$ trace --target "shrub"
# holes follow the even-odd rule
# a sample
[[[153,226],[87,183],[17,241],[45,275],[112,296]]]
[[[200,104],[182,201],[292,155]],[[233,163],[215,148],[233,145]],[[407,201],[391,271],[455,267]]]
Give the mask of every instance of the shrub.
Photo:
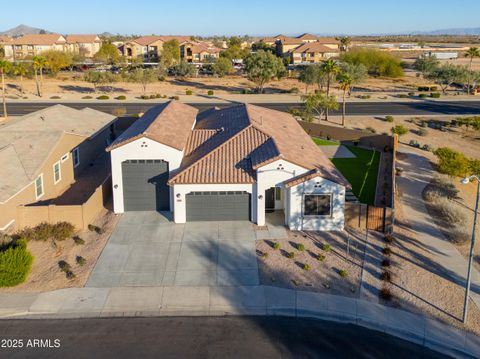
[[[296,246],[297,250],[303,252],[305,249],[304,245],[301,243],[300,243],[296,244]]]
[[[410,140],[409,143],[410,146],[414,147],[419,148],[420,146],[417,140]]]
[[[406,94],[401,94],[397,96],[400,98],[407,98],[410,96]]]
[[[207,96],[213,96],[214,95],[214,91],[212,90],[208,90],[207,94],[209,95]]]
[[[382,288],[379,293],[380,298],[388,301],[392,299],[392,294],[389,288]]]
[[[431,98],[440,98],[441,94],[437,92],[432,92],[430,95]]]
[[[295,253],[293,252],[289,252],[287,255],[288,258],[293,259],[295,258]]]
[[[397,134],[399,137],[408,133],[409,131],[409,129],[402,125],[398,125],[391,128],[391,133],[393,134]]]
[[[43,222],[33,228],[31,231],[27,229],[27,233],[26,238],[30,240],[31,239],[42,241],[45,241],[51,238],[52,238],[52,227],[49,223]],[[32,237],[28,238],[30,234]]]
[[[165,81],[166,77],[165,79],[165,76],[162,75],[158,77],[158,80],[161,82]]]
[[[456,226],[450,231],[449,236],[449,238],[453,243],[461,245],[466,243],[471,240],[471,234],[465,227],[461,226]]]
[[[193,93],[193,91],[192,90],[188,90],[188,88],[185,92],[186,95],[192,95]]]
[[[87,228],[89,228],[87,229],[93,232],[96,232],[98,234],[102,234],[104,232],[102,228],[98,226],[91,224],[89,224]]]
[[[385,116],[385,121],[391,123],[395,122],[394,121],[394,117],[390,115],[386,115],[388,116]]]
[[[383,254],[387,256],[390,256],[392,253],[392,251],[390,247],[385,247],[382,251]]]
[[[178,101],[179,100],[179,96],[171,96],[170,99],[177,100]]]
[[[439,213],[442,218],[442,220],[451,225],[464,225],[466,222],[466,218],[465,213],[461,211],[460,207],[450,200],[446,198],[441,197],[436,199],[434,203],[435,208]]]
[[[438,159],[438,172],[446,174],[452,176],[459,176],[461,177],[470,174],[470,162],[468,158],[462,153],[458,152],[447,147],[442,147],[437,149],[434,153]]]
[[[415,96],[415,92],[410,92],[409,91],[408,96],[412,97]]]
[[[106,95],[103,95],[99,96],[95,99],[100,100],[108,100],[109,98],[110,97]]]
[[[421,128],[417,130],[417,134],[420,136],[425,136],[429,133],[428,132],[425,128]]]
[[[381,266],[384,267],[390,267],[391,265],[391,261],[388,259],[383,259],[381,263]]]
[[[324,243],[323,245],[322,243],[322,250],[326,252],[330,252],[331,248],[329,244]]]
[[[391,273],[387,271],[383,271],[380,276],[380,278],[383,282],[384,281],[390,282],[391,280]]]
[[[59,222],[51,226],[52,228],[52,238],[58,241],[62,241],[72,237],[73,234],[75,230],[75,228],[71,223],[65,222]]]
[[[74,271],[69,270],[65,272],[66,276],[67,279],[71,279],[70,280],[75,278],[76,277],[74,273],[72,272]]]
[[[60,260],[58,263],[58,265],[61,271],[66,272],[70,271],[71,269],[71,265],[67,262],[63,260]]]
[[[433,152],[434,150],[433,146],[429,144],[424,144],[422,147],[422,148],[424,151]]]
[[[421,95],[420,93],[418,97],[423,99],[427,97],[427,94],[423,93],[421,93]]]
[[[298,87],[292,87],[289,91],[289,93],[291,93],[295,94],[299,93],[299,91]]]
[[[359,95],[358,98],[361,99],[370,99],[371,97],[371,95]]]
[[[61,97],[57,95],[53,96],[51,96],[50,99],[61,99]]]
[[[375,133],[376,133],[376,130],[373,128],[369,126],[370,127],[366,127],[365,130],[366,132]]]
[[[150,96],[146,95],[141,95],[140,98],[141,99],[147,100],[150,99]]]
[[[437,91],[438,90],[438,86],[432,86],[428,89],[431,91]]]
[[[311,269],[310,265],[305,263],[304,265],[303,263],[302,269],[306,271],[309,271]]]
[[[323,262],[325,260],[325,256],[321,254],[319,254],[317,255],[317,259],[319,262]]]
[[[24,240],[16,240],[0,248],[0,287],[10,287],[15,286],[25,281],[31,269],[33,261],[33,257],[27,249],[27,242]]]
[[[80,256],[76,256],[76,261],[78,265],[82,266],[86,263],[86,259],[84,257]]]
[[[428,86],[420,86],[419,88],[418,86],[418,91],[428,91],[430,90]]]
[[[276,243],[273,243],[273,249],[275,250],[279,250],[280,248],[280,244],[278,242],[274,242]]]
[[[349,277],[348,276],[348,271],[343,269],[339,270],[339,275],[343,278]]]
[[[75,244],[78,245],[84,245],[85,243],[85,242],[82,238],[78,236],[75,236],[72,238]]]
[[[376,76],[395,77],[399,77],[403,76],[403,70],[400,59],[387,52],[383,52],[377,49],[360,48],[356,48],[342,54],[340,58],[342,62],[358,65],[362,64],[366,67],[369,74]]]
[[[267,256],[270,255],[266,252],[264,252],[260,255],[263,256],[261,257],[265,259],[269,257]]]
[[[116,100],[126,100],[126,96],[122,95],[115,97]]]

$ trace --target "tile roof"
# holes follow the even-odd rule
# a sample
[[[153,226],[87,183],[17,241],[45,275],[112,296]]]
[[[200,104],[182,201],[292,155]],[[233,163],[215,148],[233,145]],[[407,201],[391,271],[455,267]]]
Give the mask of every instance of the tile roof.
[[[314,169],[305,173],[290,179],[284,182],[285,187],[288,188],[293,187],[297,185],[318,177],[324,177],[325,179],[323,172],[319,169]],[[348,183],[346,187],[350,188],[352,186]]]
[[[73,44],[74,43],[86,43],[101,42],[101,39],[97,36],[99,35],[91,34],[76,34],[72,35],[67,35],[66,38],[67,43]]]
[[[314,35],[308,33],[304,33],[296,37],[299,39],[310,40],[312,40],[317,39],[318,37]]]
[[[134,39],[133,41],[143,46],[146,46],[151,44],[157,41],[161,41],[165,42],[170,40],[175,39],[180,43],[190,40],[190,36],[182,36],[168,35],[162,36],[156,35],[152,35],[150,36],[144,36]]]
[[[198,110],[191,106],[175,101],[168,101],[168,102],[155,106],[150,109],[131,126],[116,139],[107,149],[107,152],[139,138],[146,137],[153,140],[181,151],[185,148],[188,139],[195,123]]]
[[[6,35],[0,35],[0,43],[10,43],[12,40],[12,38]]]
[[[306,169],[321,171],[323,177],[344,185],[349,185],[346,180],[325,155],[314,143],[293,117],[286,113],[248,104],[243,104],[220,110],[209,110],[199,114],[196,125],[189,138],[185,156],[179,169],[170,179],[169,184],[186,183],[252,183],[256,181],[255,172],[259,167],[281,158]]]
[[[294,49],[290,50],[290,52],[295,53],[313,52],[318,53],[327,53],[340,52],[338,51],[340,50],[331,48],[319,42],[311,42],[309,43],[305,43]]]
[[[91,109],[78,110],[61,105],[55,105],[18,118],[0,125],[0,166],[2,170],[0,176],[0,202],[5,201],[31,182],[49,155],[51,151],[66,132],[88,138],[92,136],[113,121],[115,117],[105,113]]]
[[[65,39],[62,35],[58,34],[27,34],[13,40],[10,42],[14,45],[46,45],[63,44],[67,43]]]

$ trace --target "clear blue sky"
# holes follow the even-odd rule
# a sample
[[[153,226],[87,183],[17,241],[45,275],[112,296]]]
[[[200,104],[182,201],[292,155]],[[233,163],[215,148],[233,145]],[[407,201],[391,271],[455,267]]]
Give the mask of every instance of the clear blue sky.
[[[125,34],[152,34],[219,35],[248,34],[252,35],[284,33],[288,35],[302,32],[344,34],[403,33],[461,27],[480,27],[480,0],[315,0],[225,0],[221,1],[205,0],[86,0],[76,1],[2,0],[2,10],[0,14],[1,31],[23,24],[61,33],[100,33],[106,31]]]

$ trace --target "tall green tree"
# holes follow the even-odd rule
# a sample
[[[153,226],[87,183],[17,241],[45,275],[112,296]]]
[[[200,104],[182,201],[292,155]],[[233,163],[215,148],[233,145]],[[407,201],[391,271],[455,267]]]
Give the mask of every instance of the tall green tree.
[[[163,43],[160,61],[165,68],[170,68],[180,63],[180,46],[178,40],[173,39]]]
[[[344,74],[348,74],[352,81],[352,82],[348,90],[348,94],[350,95],[354,86],[359,84],[366,80],[368,76],[368,72],[366,67],[362,64],[342,63],[340,65],[341,71],[340,73]]]
[[[468,76],[468,72],[465,67],[455,65],[446,63],[433,71],[427,77],[432,80],[436,83],[442,88],[442,92],[446,93],[447,89],[455,82],[464,82]]]
[[[48,64],[47,60],[44,56],[37,55],[32,58],[33,64],[35,79],[37,91],[37,95],[42,98],[43,86],[43,71]]]
[[[303,117],[307,119],[308,121],[312,121],[314,117],[317,117],[320,121],[324,115],[327,122],[328,120],[328,110],[337,110],[339,106],[337,100],[335,96],[328,96],[324,94],[319,92],[320,93],[308,94],[302,97],[304,104],[305,111],[304,112]]]
[[[467,51],[464,56],[469,58],[470,59],[469,64],[469,71],[467,89],[467,93],[470,93],[470,90],[472,78],[472,67],[473,59],[476,58],[480,57],[480,50],[476,47],[470,47]]]
[[[307,95],[308,91],[308,87],[313,84],[317,83],[318,78],[319,74],[319,67],[316,65],[308,65],[303,68],[300,72],[298,77],[299,81],[305,84],[305,92]]]
[[[330,87],[332,82],[340,71],[340,67],[333,59],[329,59],[324,61],[321,64],[321,68],[325,74],[326,76],[326,95],[329,96],[330,92]]]
[[[94,59],[103,63],[113,65],[113,64],[117,64],[119,61],[120,55],[118,50],[116,46],[109,42],[104,42],[97,53],[95,54],[94,55]]]
[[[15,76],[19,76],[20,80],[20,92],[23,93],[24,93],[23,83],[23,79],[28,73],[28,68],[22,63],[16,63],[13,68],[13,73]]]
[[[213,73],[218,76],[220,77],[224,77],[225,75],[233,73],[234,69],[232,63],[233,62],[229,59],[224,57],[219,57],[215,62],[212,67]]]
[[[340,73],[338,77],[339,86],[342,91],[342,126],[345,126],[346,102],[346,94],[349,90],[352,85],[353,81],[352,77],[347,73]]]
[[[70,67],[73,63],[73,54],[67,52],[56,50],[49,50],[42,52],[42,56],[47,60],[46,69],[48,70],[53,74],[57,74],[61,70]]]
[[[415,60],[413,64],[413,68],[418,71],[422,74],[423,79],[426,79],[429,75],[431,73],[438,68],[438,67],[440,63],[437,59],[436,56],[422,56]]]
[[[350,45],[352,40],[351,39],[349,36],[344,36],[336,38],[340,43],[340,51],[344,52],[348,51]]]
[[[0,73],[2,85],[2,90],[3,110],[3,114],[4,118],[8,118],[7,108],[6,99],[5,80],[5,76],[11,69],[11,63],[5,60],[0,60]]]
[[[269,52],[261,50],[259,51],[248,55],[245,59],[245,69],[248,79],[256,84],[259,93],[263,93],[263,91],[265,84],[276,78],[283,76],[286,70],[281,59]]]

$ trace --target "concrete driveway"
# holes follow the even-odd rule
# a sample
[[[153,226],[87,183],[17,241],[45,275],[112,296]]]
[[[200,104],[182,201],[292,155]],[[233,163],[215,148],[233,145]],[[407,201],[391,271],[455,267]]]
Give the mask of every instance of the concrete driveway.
[[[255,250],[255,234],[250,222],[233,221],[229,222],[193,222],[185,224],[176,224],[170,221],[162,214],[155,212],[130,212],[123,215],[98,260],[87,282],[86,287],[158,286],[224,286],[259,285],[257,260]]]

